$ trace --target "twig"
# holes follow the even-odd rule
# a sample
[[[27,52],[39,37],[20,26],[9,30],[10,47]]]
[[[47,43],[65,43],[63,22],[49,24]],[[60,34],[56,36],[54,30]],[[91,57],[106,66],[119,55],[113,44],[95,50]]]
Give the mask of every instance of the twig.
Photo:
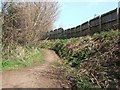
[[[98,80],[97,79],[92,72],[91,74],[95,80],[98,86],[101,88],[101,87]]]

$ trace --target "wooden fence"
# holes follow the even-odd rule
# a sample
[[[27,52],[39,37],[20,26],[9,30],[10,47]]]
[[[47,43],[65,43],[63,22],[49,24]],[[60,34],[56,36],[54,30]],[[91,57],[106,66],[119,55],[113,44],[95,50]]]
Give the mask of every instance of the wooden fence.
[[[63,39],[75,37],[79,37],[87,35],[91,35],[98,32],[99,34],[99,32],[111,29],[119,29],[120,31],[120,8],[117,8],[101,15],[90,20],[82,24],[75,27],[64,30],[63,28],[59,28],[54,30],[55,31],[51,31],[47,33],[47,37],[50,39],[56,39],[60,38],[58,39]]]

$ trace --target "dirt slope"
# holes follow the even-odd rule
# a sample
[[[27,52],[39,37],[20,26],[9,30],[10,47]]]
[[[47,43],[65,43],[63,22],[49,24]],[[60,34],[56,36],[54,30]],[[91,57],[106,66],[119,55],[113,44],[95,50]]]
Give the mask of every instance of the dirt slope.
[[[46,49],[42,50],[46,53],[45,58],[45,60],[38,66],[31,68],[29,68],[17,70],[4,71],[2,74],[3,78],[2,76],[2,87],[5,88],[57,88],[61,87],[61,86],[58,79],[53,77],[56,75],[50,75],[50,72],[52,72],[52,69],[49,67],[53,64],[50,63],[57,61],[59,62],[60,59],[59,58],[55,53],[56,52],[49,50],[44,50]]]

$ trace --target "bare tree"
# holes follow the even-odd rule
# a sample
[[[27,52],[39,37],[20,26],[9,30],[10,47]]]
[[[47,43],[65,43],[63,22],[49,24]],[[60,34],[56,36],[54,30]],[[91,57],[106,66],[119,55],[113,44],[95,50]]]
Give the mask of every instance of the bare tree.
[[[3,36],[2,41],[4,46],[7,47],[8,52],[12,51],[9,49],[8,51],[8,48],[12,48],[11,49],[17,45],[35,45],[39,44],[39,41],[43,38],[47,31],[52,30],[54,23],[57,18],[59,12],[58,8],[59,8],[58,2],[6,2],[3,4],[2,11],[2,16],[4,17],[3,32]]]
[[[5,22],[4,20],[4,25],[6,28],[13,29],[11,32],[13,35],[13,33],[16,34],[15,36],[14,34],[14,39],[17,39],[17,35],[18,35],[19,35],[17,31],[20,31],[18,32],[22,33],[20,37],[24,36],[24,41],[26,37],[28,43],[29,42],[34,42],[40,40],[47,31],[51,30],[57,17],[58,13],[58,2],[31,2],[27,3],[29,2],[23,3],[24,2],[18,3],[13,2],[9,4],[9,8],[7,8],[8,14],[6,17],[4,11],[5,11],[5,7],[7,7],[7,3],[5,3],[2,12],[3,10],[3,15],[5,18],[4,17]],[[10,36],[12,36],[11,34]]]

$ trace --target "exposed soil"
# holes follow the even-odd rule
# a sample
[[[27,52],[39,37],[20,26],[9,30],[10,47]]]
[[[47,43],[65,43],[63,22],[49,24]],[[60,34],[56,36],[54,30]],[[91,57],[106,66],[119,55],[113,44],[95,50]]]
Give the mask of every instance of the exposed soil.
[[[60,59],[54,51],[50,50],[49,50],[43,49],[45,50],[41,50],[45,52],[45,56],[44,60],[40,65],[33,67],[28,68],[24,68],[16,70],[3,71],[2,74],[2,87],[5,88],[59,88],[64,87],[61,84],[61,82],[59,78],[59,75],[55,74],[55,73],[52,67],[50,66],[54,65],[50,63],[56,62],[60,62]]]

